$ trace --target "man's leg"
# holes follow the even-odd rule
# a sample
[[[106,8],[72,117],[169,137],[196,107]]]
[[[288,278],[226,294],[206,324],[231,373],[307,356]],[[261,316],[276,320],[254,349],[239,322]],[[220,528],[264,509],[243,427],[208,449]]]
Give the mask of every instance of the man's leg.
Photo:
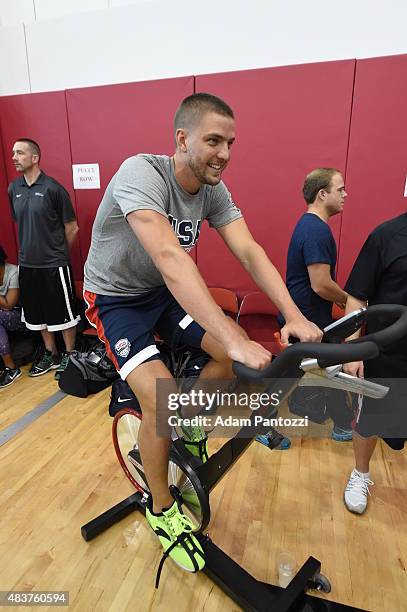
[[[47,329],[41,329],[41,335],[45,346],[45,350],[40,359],[33,362],[28,374],[31,377],[36,377],[44,374],[51,370],[59,367],[60,363],[60,358],[56,346],[54,332],[51,332]]]
[[[201,383],[201,387],[205,385],[205,381],[215,380],[227,382],[235,378],[232,368],[232,361],[221,344],[209,334],[205,333],[202,339],[201,348],[213,358],[207,363],[203,369],[199,378]],[[206,433],[202,427],[182,427],[185,445],[192,454],[200,457],[204,461],[208,458],[207,445],[207,437]],[[285,449],[290,447],[291,443],[289,439],[273,428],[264,435],[256,436],[256,440],[271,448],[278,448]],[[188,418],[197,414],[197,408],[192,408],[184,410],[182,416]],[[247,333],[241,328],[239,328],[243,337],[248,338]],[[226,386],[224,391],[228,390]],[[195,386],[199,385],[199,381]]]
[[[0,355],[3,361],[6,368],[11,369],[16,369],[16,366],[11,354],[12,353],[1,353],[0,351]],[[1,342],[1,331],[2,331],[0,326],[0,344]]]
[[[217,381],[216,390],[220,390],[219,385],[222,381],[229,380],[235,377],[232,368],[232,362],[225,351],[222,345],[214,338],[209,334],[204,332],[200,341],[201,349],[207,353],[212,359],[206,364],[190,390],[207,392],[214,391],[210,381]],[[181,424],[184,443],[189,452],[204,461],[208,460],[207,441],[207,434],[204,428],[200,425]],[[204,406],[189,405],[178,409],[177,414],[179,418],[186,419],[191,419],[200,413]],[[187,344],[192,340],[197,340],[187,334],[183,341]],[[241,330],[242,334],[246,336],[245,330]]]
[[[373,484],[370,478],[369,463],[377,442],[377,437],[373,436],[364,438],[354,431],[353,438],[353,444],[355,456],[355,467],[350,476],[344,495],[345,505],[350,511],[361,515],[365,510],[367,505],[369,490],[369,485]]]
[[[208,333],[204,333],[201,343],[201,349],[212,358],[203,368],[193,388],[199,387],[206,391],[205,382],[207,380],[207,389],[210,390],[210,381],[217,381],[219,384],[223,381],[228,381],[235,378],[232,368],[232,361],[228,356],[222,345]],[[187,417],[192,417],[199,413],[201,407],[191,407],[184,408],[182,416]],[[245,331],[241,330],[243,335],[247,336]]]
[[[41,329],[41,334],[46,350],[50,352],[54,355],[57,355],[58,352],[56,347],[55,336],[54,332],[51,332],[47,329],[43,329],[42,331]]]
[[[222,346],[208,334],[206,334],[203,339],[208,348],[204,350],[210,354],[214,361],[208,363],[202,373],[201,378],[216,378],[216,377],[228,379],[235,377],[232,367],[232,362],[225,352]],[[266,432],[258,434],[255,439],[257,441],[271,449],[288,450],[291,446],[291,440],[273,427]],[[249,339],[249,336],[243,328],[239,327],[241,334],[244,338]]]
[[[214,338],[206,332],[202,339],[201,346],[202,350],[209,354],[212,359],[206,364],[201,373],[200,378],[201,380],[210,379],[227,379],[234,378],[235,376],[232,370],[232,361],[228,356],[223,346]],[[241,328],[242,335],[247,336],[246,332]]]
[[[327,414],[333,422],[332,437],[335,441],[341,442],[351,440],[353,436],[352,426],[353,416],[352,406],[347,393],[336,389],[328,389],[326,393]]]
[[[55,380],[59,380],[61,376],[68,366],[70,353],[74,350],[75,346],[76,332],[76,324],[69,328],[61,330],[63,337],[65,345],[65,351],[62,353],[59,366],[55,373]]]
[[[62,330],[62,333],[65,345],[66,351],[67,352],[69,353],[73,351],[75,346],[76,332],[76,324],[75,326]]]
[[[357,471],[365,474],[369,473],[369,468],[370,460],[372,456],[377,443],[377,437],[375,436],[367,437],[365,438],[361,436],[356,432],[354,432],[353,443],[354,452],[355,456],[355,466]]]
[[[222,344],[218,342],[215,338],[206,332],[203,337],[201,343],[202,350],[209,354],[212,359],[204,367],[200,376],[200,379],[228,379],[235,378],[232,368],[232,360],[228,356]],[[249,337],[244,329],[239,326],[238,328],[242,337],[249,340]]]
[[[142,408],[143,417],[139,434],[139,445],[144,469],[153,500],[153,512],[161,512],[163,508],[168,508],[174,501],[169,491],[168,484],[168,464],[170,439],[157,437],[156,400],[156,379],[172,380],[171,375],[161,360],[153,360],[140,365],[129,374],[126,380],[135,394]],[[176,387],[174,382],[174,390],[176,393]]]
[[[61,331],[66,349],[61,352],[58,367],[55,374],[55,380],[59,380],[61,376],[68,366],[70,353],[75,349],[76,329],[78,320],[74,295],[74,289],[71,278],[71,271],[69,266],[61,266],[61,267],[50,270],[50,274],[43,279],[47,284],[48,295],[47,304],[45,309],[47,325],[56,331]],[[51,300],[49,292],[50,284],[54,287],[54,300]]]
[[[41,358],[33,363],[29,371],[29,376],[35,377],[44,374],[50,370],[58,367],[59,363],[54,333],[48,330],[49,321],[47,315],[47,310],[49,307],[53,308],[58,299],[58,280],[51,276],[50,270],[55,269],[43,268],[26,268],[20,265],[19,272],[20,298],[22,306],[21,319],[29,330],[40,331],[45,347],[45,351]]]
[[[205,565],[203,549],[194,535],[192,522],[182,513],[182,509],[171,495],[168,486],[168,474],[170,435],[170,428],[168,432],[168,437],[157,437],[157,410],[166,410],[166,406],[157,406],[156,395],[156,385],[158,380],[166,380],[170,386],[172,377],[162,362],[157,359],[140,365],[130,372],[126,380],[139,400],[142,410],[143,416],[138,439],[141,457],[152,500],[146,509],[146,517],[149,524],[159,539],[165,551],[164,561],[168,554],[179,566],[188,571],[195,572],[201,570]],[[158,582],[161,569],[160,568],[157,577]],[[174,392],[176,392],[176,385],[174,380]]]

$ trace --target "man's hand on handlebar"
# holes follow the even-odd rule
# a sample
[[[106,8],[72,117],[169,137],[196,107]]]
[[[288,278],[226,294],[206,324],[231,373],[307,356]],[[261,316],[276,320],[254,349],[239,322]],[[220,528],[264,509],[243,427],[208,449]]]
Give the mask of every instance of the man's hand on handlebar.
[[[343,372],[350,375],[360,377],[358,378],[363,378],[364,376],[364,365],[363,361],[355,361],[357,362],[353,362],[345,363],[343,366]]]
[[[239,337],[234,341],[232,346],[230,346],[227,352],[229,357],[233,360],[255,369],[262,369],[269,365],[272,356],[271,353],[258,343],[247,339],[243,337]]]
[[[281,330],[281,344],[288,344],[290,335],[297,338],[302,342],[320,342],[322,338],[323,332],[313,323],[309,321],[304,317],[303,317],[287,322]]]

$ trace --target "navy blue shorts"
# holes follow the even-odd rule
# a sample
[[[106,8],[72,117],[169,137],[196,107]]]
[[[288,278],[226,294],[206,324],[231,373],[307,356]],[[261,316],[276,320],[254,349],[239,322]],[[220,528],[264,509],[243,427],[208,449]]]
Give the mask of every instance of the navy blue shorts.
[[[109,296],[96,294],[88,291],[84,291],[84,298],[87,304],[86,315],[92,326],[96,327],[100,339],[105,343],[108,356],[112,360],[123,381],[139,365],[147,361],[160,358],[160,353],[153,334],[157,334],[172,349],[185,345],[200,349],[205,330],[194,321],[179,305],[166,286],[135,296]]]

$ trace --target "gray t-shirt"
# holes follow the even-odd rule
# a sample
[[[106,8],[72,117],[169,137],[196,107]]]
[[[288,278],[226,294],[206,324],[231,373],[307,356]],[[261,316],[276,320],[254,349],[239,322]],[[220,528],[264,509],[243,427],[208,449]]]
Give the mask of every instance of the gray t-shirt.
[[[18,275],[18,267],[13,264],[5,263],[5,268],[4,272],[3,281],[0,287],[0,296],[5,297],[9,289],[19,288]]]
[[[182,247],[187,251],[191,250],[198,240],[202,221],[207,219],[211,227],[218,228],[242,217],[240,210],[234,204],[230,194],[222,182],[215,186],[203,185],[197,194],[192,195],[183,190],[175,178],[172,159],[167,156],[141,154],[125,160],[109,184],[97,212],[93,227],[91,244],[85,267],[84,289],[103,295],[137,295],[165,284],[162,276],[126,221],[126,216],[136,210],[153,210],[167,218],[176,234]]]

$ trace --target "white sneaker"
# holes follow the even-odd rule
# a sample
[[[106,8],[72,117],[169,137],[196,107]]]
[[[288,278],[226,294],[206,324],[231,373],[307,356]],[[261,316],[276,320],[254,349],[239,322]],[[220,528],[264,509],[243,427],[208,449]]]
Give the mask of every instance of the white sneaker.
[[[344,502],[349,511],[360,514],[363,514],[367,506],[368,494],[370,494],[369,485],[375,484],[368,478],[364,477],[355,469],[353,469],[344,493]]]

